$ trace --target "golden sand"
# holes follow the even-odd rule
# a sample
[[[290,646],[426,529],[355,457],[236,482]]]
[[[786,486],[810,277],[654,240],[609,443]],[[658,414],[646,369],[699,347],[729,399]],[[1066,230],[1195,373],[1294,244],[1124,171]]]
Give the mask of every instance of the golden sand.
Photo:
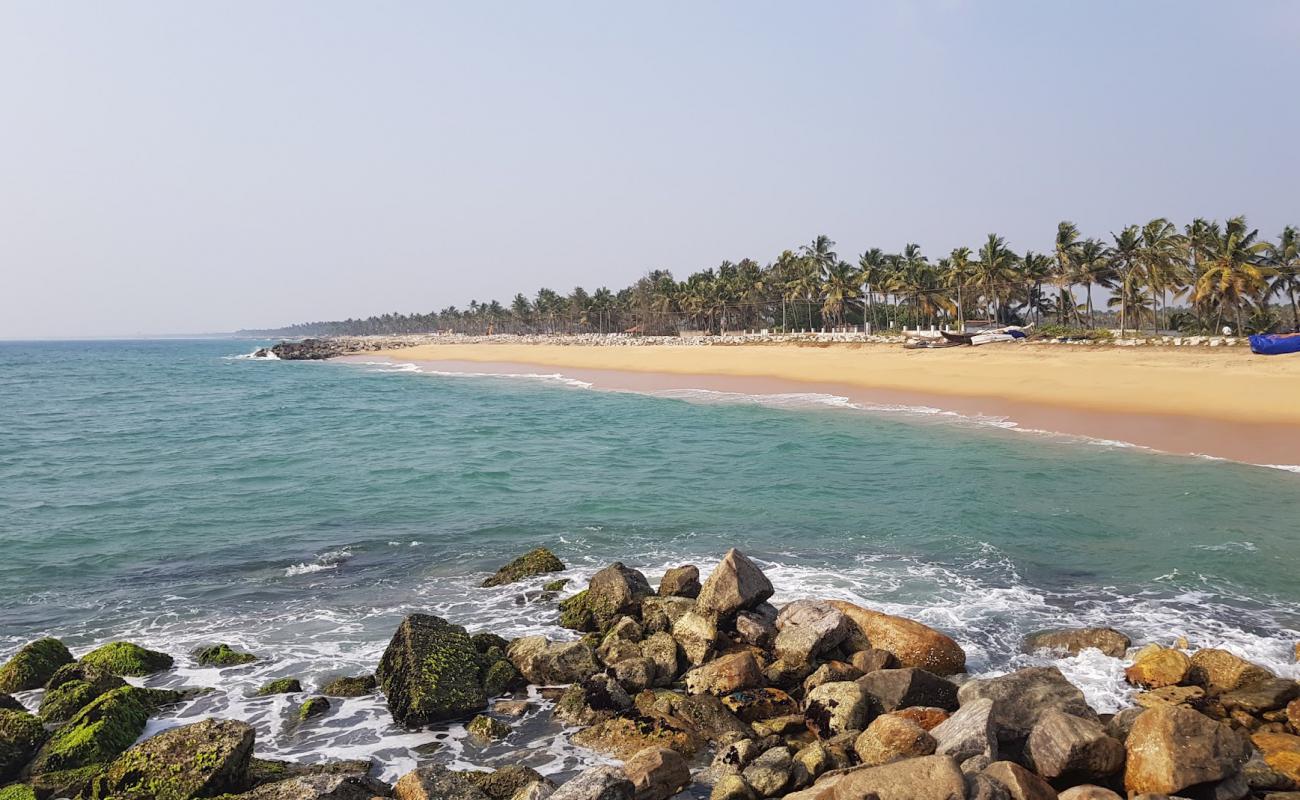
[[[379,352],[380,356],[402,361],[508,362],[563,368],[688,375],[769,378],[956,398],[983,398],[1082,411],[1179,416],[1228,422],[1300,426],[1300,356],[1257,357],[1244,348],[1128,348],[1008,343],[983,346],[913,351],[894,345],[863,344],[704,346],[580,346],[501,344],[437,344]]]

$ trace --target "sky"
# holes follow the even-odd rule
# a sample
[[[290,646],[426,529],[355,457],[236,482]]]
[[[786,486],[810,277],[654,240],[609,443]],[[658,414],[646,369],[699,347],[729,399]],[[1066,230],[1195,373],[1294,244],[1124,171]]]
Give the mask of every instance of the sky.
[[[439,308],[551,289],[621,287],[657,267],[679,275],[748,256],[764,262],[825,232],[848,261],[870,246],[893,250],[915,241],[933,258],[997,231],[1017,250],[1049,250],[1057,221],[1068,218],[1096,237],[1160,215],[1176,221],[1243,214],[1268,237],[1300,221],[1300,2],[1126,2],[783,2],[667,0],[645,3],[555,2],[185,2],[2,0],[0,4],[0,339],[198,333]]]

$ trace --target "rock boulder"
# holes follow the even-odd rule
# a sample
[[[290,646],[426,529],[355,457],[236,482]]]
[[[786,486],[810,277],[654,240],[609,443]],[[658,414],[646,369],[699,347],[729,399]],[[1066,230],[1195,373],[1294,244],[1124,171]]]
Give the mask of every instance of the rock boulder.
[[[1085,628],[1067,628],[1044,630],[1029,634],[1022,643],[1024,652],[1031,653],[1041,650],[1057,651],[1075,655],[1087,649],[1095,649],[1112,658],[1122,658],[1131,644],[1130,637],[1112,628],[1104,627],[1087,627]]]
[[[90,800],[109,798],[116,800],[187,800],[238,791],[246,785],[255,736],[253,726],[238,721],[209,719],[201,722],[164,731],[123,752],[103,774],[92,782]]]
[[[1252,745],[1242,734],[1195,711],[1175,706],[1161,706],[1146,710],[1135,721],[1126,741],[1127,761],[1125,772],[1125,785],[1130,793],[1157,793],[1172,794],[1194,785],[1226,779],[1238,773],[1250,755]]]
[[[482,582],[481,586],[485,588],[504,585],[520,581],[538,575],[563,571],[565,567],[564,563],[545,547],[538,547],[503,566],[493,575]]]
[[[697,610],[704,614],[720,617],[729,617],[739,611],[753,608],[773,595],[775,589],[762,571],[751,560],[738,550],[731,548],[703,584],[697,599]]]
[[[844,601],[831,600],[827,602],[845,615],[849,622],[848,647],[858,650],[870,647],[890,652],[903,667],[922,668],[938,675],[953,675],[965,670],[965,653],[953,639],[918,622],[866,609]]]
[[[488,697],[483,687],[478,654],[465,629],[436,616],[413,614],[404,619],[381,658],[376,675],[394,719],[405,726],[416,727],[442,720],[466,716],[486,706]]]
[[[73,661],[71,654],[59,639],[44,638],[25,645],[0,668],[0,693],[8,693],[32,690],[43,687],[60,667]]]

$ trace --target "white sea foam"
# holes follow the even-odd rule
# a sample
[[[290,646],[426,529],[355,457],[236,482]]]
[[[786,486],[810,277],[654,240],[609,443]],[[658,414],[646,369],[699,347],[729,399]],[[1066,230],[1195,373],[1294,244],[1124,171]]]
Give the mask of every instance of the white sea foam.
[[[285,569],[284,576],[291,577],[337,569],[353,556],[349,549],[340,549],[321,553],[314,562],[305,562],[289,566]]]

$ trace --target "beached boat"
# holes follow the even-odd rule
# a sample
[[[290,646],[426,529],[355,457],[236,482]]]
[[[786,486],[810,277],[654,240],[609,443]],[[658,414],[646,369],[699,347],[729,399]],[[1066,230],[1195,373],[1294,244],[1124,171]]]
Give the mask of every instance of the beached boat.
[[[1251,335],[1249,339],[1252,352],[1257,354],[1274,355],[1300,353],[1300,333],[1292,333],[1290,334],[1263,334]]]

